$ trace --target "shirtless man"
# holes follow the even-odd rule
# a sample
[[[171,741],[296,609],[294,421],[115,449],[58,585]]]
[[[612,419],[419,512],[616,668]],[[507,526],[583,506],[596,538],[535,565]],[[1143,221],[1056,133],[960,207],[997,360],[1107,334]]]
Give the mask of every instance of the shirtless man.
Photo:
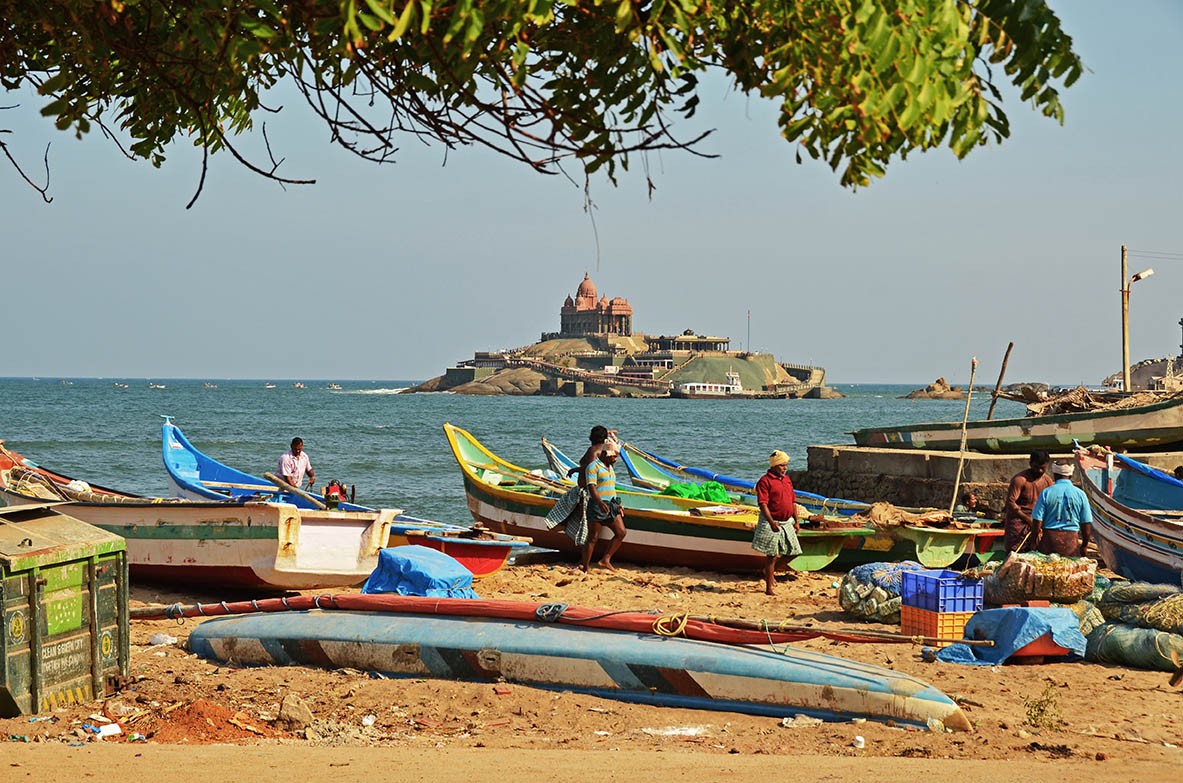
[[[1046,452],[1036,451],[1030,455],[1029,468],[1018,473],[1011,480],[1008,490],[1004,514],[1005,546],[1007,551],[1033,551],[1037,543],[1033,520],[1031,515],[1040,493],[1055,482],[1047,473],[1050,457]]]

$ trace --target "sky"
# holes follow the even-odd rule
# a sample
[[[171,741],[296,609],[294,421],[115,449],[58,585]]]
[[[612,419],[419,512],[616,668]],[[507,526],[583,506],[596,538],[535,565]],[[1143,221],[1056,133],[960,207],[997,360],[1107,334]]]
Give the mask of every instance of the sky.
[[[794,148],[778,136],[774,104],[733,92],[722,81],[705,86],[698,119],[684,131],[716,129],[702,147],[714,160],[666,151],[645,161],[657,189],[650,197],[640,160],[613,185],[594,179],[590,214],[581,188],[565,178],[539,175],[487,150],[450,151],[405,139],[394,165],[366,164],[330,144],[327,131],[294,99],[267,131],[288,176],[316,178],[317,185],[280,187],[245,170],[229,155],[214,156],[203,194],[192,209],[184,209],[199,183],[200,156],[188,145],[175,145],[162,169],[127,160],[96,132],[79,142],[37,114],[43,99],[23,92],[0,97],[0,123],[12,151],[34,175],[46,144],[50,144],[51,205],[0,164],[0,252],[7,330],[3,376],[180,378],[427,379],[477,352],[527,345],[559,327],[559,308],[588,272],[600,293],[630,300],[635,332],[728,335],[734,348],[772,352],[782,361],[823,365],[830,384],[966,382],[976,356],[979,383],[994,382],[1008,341],[1015,342],[1006,380],[1096,384],[1121,368],[1120,248],[1130,248],[1129,275],[1151,266],[1156,274],[1130,289],[1131,360],[1179,355],[1183,312],[1183,87],[1183,4],[1170,0],[1117,5],[1101,0],[1052,1],[1089,71],[1062,95],[1068,117],[1063,127],[1009,96],[1012,137],[958,161],[948,149],[910,155],[867,189],[848,191],[822,162],[794,163]]]

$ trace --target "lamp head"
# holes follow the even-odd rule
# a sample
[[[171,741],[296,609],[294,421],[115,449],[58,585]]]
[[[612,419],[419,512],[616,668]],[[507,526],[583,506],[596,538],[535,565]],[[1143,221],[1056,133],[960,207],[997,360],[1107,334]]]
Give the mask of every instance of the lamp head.
[[[1131,284],[1142,279],[1148,278],[1154,274],[1154,268],[1149,268],[1134,275],[1130,280]]]

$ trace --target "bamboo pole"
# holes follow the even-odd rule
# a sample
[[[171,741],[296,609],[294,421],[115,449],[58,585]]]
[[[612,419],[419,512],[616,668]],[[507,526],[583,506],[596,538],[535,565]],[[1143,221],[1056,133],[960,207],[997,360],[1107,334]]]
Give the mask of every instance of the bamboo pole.
[[[1006,349],[1001,366],[999,375],[993,393],[992,399],[987,416],[987,420],[993,419],[992,418],[1008,364],[1009,358],[1014,347],[1014,343],[1012,340]]]
[[[949,515],[952,516],[956,505],[964,463],[967,437],[967,425],[978,361],[974,356],[971,361],[971,374],[967,392],[965,409],[962,423],[958,465],[952,499],[949,508]]]

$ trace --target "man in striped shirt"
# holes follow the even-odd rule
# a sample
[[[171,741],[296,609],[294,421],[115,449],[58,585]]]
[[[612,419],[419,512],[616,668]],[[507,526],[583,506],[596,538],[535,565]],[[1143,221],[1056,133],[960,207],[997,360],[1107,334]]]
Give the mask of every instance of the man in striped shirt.
[[[593,551],[602,526],[606,525],[610,527],[612,534],[607,550],[597,563],[601,567],[615,571],[610,559],[620,548],[627,533],[623,520],[623,513],[616,489],[616,477],[613,466],[619,456],[619,448],[614,441],[607,441],[601,446],[598,458],[587,467],[585,476],[589,499],[587,513],[589,532],[587,540],[583,547],[581,569],[585,572],[589,570]]]

